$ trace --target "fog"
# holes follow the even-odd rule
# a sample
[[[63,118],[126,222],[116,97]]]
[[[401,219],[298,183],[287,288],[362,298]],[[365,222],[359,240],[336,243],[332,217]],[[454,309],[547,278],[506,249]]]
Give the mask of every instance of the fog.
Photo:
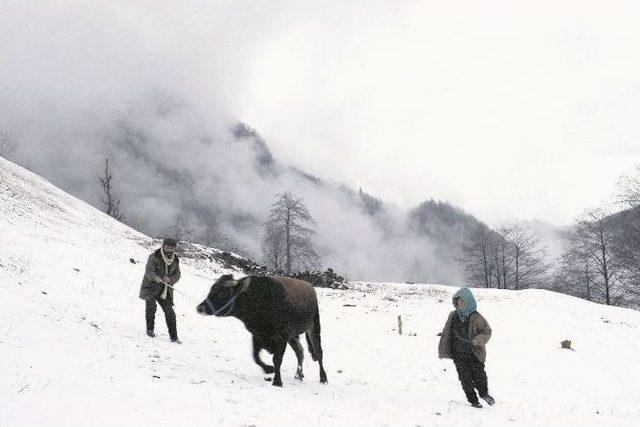
[[[569,221],[566,212],[587,201],[580,197],[588,190],[572,191],[545,180],[545,174],[564,182],[575,174],[542,164],[546,152],[533,146],[547,137],[540,127],[524,139],[527,148],[497,149],[495,145],[512,141],[517,129],[497,124],[488,155],[524,154],[534,163],[479,170],[477,159],[484,159],[464,126],[456,126],[478,111],[467,107],[441,121],[438,114],[426,120],[418,112],[417,99],[425,99],[416,71],[432,65],[435,78],[426,89],[430,94],[427,111],[452,112],[451,93],[444,104],[435,89],[448,68],[434,65],[440,57],[454,68],[461,64],[443,43],[434,59],[414,54],[424,34],[415,31],[419,16],[434,20],[434,4],[409,2],[334,2],[322,7],[312,2],[259,2],[67,1],[55,2],[5,1],[0,16],[0,129],[9,130],[19,143],[13,159],[88,202],[99,205],[98,178],[106,156],[110,159],[126,222],[152,236],[167,233],[180,218],[198,233],[207,227],[230,238],[250,256],[259,259],[262,223],[276,194],[288,190],[303,198],[317,222],[316,244],[324,264],[352,277],[365,279],[461,281],[454,261],[457,244],[435,243],[409,227],[407,212],[421,201],[434,196],[451,200],[491,220],[520,215],[526,206],[529,217],[554,209],[554,218]],[[613,145],[613,156],[602,163],[595,197],[600,197],[620,168],[628,167],[638,157],[635,148],[620,154],[638,128],[625,122],[621,142]],[[637,89],[618,99],[624,85],[599,93],[591,92],[579,112],[596,118],[600,137],[610,128],[611,113],[590,110],[596,103],[636,105]],[[276,160],[266,167],[257,137],[236,138],[232,130],[243,120],[263,135]],[[360,187],[384,198],[384,211],[373,216],[366,213],[354,195]],[[503,182],[518,169],[521,186],[505,185],[499,193],[488,183]],[[290,168],[318,175],[323,181],[319,185]],[[445,39],[459,47],[462,41],[446,32]],[[471,133],[490,125],[472,121]],[[476,30],[484,30],[497,17],[490,16]],[[577,140],[591,131],[579,124]],[[579,168],[594,164],[594,157],[587,157]],[[581,46],[586,59],[591,58],[589,45]],[[404,49],[394,50],[393,40],[403,42]],[[503,97],[502,107],[509,109],[511,100]],[[589,153],[600,147],[590,143]],[[565,161],[569,151],[559,151]],[[344,192],[342,184],[356,192]],[[416,56],[419,65],[407,60]]]

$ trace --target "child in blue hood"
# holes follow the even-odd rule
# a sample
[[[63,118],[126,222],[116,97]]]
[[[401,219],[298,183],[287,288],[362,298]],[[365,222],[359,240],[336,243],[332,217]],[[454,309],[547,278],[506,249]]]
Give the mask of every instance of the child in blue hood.
[[[484,365],[486,358],[486,351],[485,346],[491,337],[492,331],[487,321],[477,310],[477,305],[472,293],[468,288],[464,287],[457,291],[453,297],[453,303],[455,310],[450,313],[443,330],[439,344],[439,357],[453,359],[463,390],[470,404],[478,409],[482,407],[476,394],[476,389],[481,398],[491,406],[496,402],[489,394],[487,377]]]

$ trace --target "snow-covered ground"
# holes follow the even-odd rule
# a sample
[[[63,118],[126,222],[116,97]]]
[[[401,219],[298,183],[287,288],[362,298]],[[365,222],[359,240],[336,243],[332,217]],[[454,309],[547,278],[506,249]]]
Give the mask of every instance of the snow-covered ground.
[[[283,367],[284,388],[274,388],[250,358],[250,336],[238,320],[197,316],[195,308],[217,276],[228,271],[211,261],[185,261],[175,305],[182,346],[169,343],[161,310],[157,311],[155,340],[145,336],[144,304],[137,296],[146,257],[153,246],[151,239],[132,230],[12,163],[0,160],[0,426],[309,426],[318,425],[341,426],[638,426],[640,422],[640,312],[597,305],[566,296],[536,290],[522,291],[476,290],[479,308],[493,327],[494,335],[488,346],[487,371],[496,406],[474,409],[466,403],[451,361],[437,359],[437,336],[451,307],[450,297],[456,288],[436,285],[376,284],[357,283],[348,291],[319,289],[323,344],[329,385],[319,384],[317,366],[306,354],[304,384],[294,380],[296,358],[288,348]],[[572,339],[575,351],[559,349],[562,339]],[[397,335],[397,316],[402,314],[404,335]]]

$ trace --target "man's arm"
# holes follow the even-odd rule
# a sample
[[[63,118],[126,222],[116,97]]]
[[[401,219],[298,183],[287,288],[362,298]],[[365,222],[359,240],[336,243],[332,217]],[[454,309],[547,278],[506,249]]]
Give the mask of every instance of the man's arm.
[[[145,274],[144,276],[148,281],[161,283],[163,282],[162,278],[157,275],[155,271],[155,263],[154,256],[153,254],[148,257],[148,259],[145,268]]]
[[[179,280],[181,276],[181,273],[179,264],[179,260],[176,255],[176,268],[173,273],[167,276],[167,279],[166,283],[171,286],[175,285]]]

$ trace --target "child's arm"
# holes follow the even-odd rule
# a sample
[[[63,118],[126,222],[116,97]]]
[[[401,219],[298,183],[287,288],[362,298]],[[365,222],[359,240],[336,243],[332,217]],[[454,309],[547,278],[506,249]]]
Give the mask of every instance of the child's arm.
[[[450,347],[450,329],[452,314],[450,314],[445,323],[445,325],[441,334],[439,343],[438,348],[439,358],[451,358],[450,352],[451,354]]]
[[[491,328],[485,318],[481,316],[478,320],[479,323],[478,334],[474,336],[472,340],[472,344],[476,346],[483,346],[487,344],[491,337],[492,333]]]

